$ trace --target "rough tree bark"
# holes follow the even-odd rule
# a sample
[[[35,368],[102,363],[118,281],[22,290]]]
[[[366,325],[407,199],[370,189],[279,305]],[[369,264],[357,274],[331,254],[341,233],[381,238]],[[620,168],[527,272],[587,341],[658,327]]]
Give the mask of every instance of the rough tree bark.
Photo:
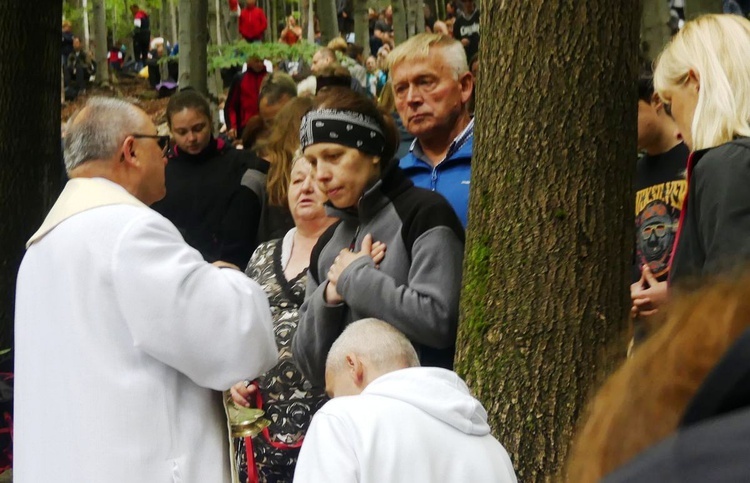
[[[711,13],[722,13],[723,9],[722,0],[685,0],[685,11],[686,19],[689,20],[694,18],[702,14]]]
[[[338,36],[338,24],[337,20],[335,0],[316,0],[317,8],[317,12],[319,20],[321,32],[321,40],[323,45],[326,45],[329,41]]]
[[[406,40],[406,16],[404,0],[393,0],[391,3],[393,15],[393,31],[395,44],[398,45]]]
[[[370,55],[369,38],[368,0],[354,0],[353,8],[355,41],[364,48],[363,57],[365,59]]]
[[[493,431],[511,454],[521,482],[558,480],[569,442],[586,397],[600,379],[624,353],[633,219],[631,182],[636,149],[638,9],[616,8],[607,0],[513,1],[487,0],[481,7],[481,23],[494,26],[483,31],[480,47],[482,61],[476,120],[476,137],[456,367],[488,410]]]
[[[96,83],[103,86],[109,85],[109,70],[107,40],[106,12],[104,0],[94,0],[93,5],[95,41],[95,59],[97,64],[96,73]]]
[[[670,30],[668,25],[669,17],[669,6],[664,0],[642,0],[641,5],[642,10],[641,15],[641,47],[640,51],[644,61],[652,62],[669,40],[670,36]]]
[[[12,345],[15,282],[17,271],[24,252],[24,244],[42,222],[49,208],[59,192],[61,175],[60,128],[60,104],[55,92],[59,87],[61,58],[59,37],[62,3],[58,0],[39,0],[35,2],[0,2],[0,79],[0,104],[3,114],[0,118],[0,131],[3,141],[0,145],[0,157],[4,165],[0,172],[0,205],[3,221],[0,225],[0,349]]]

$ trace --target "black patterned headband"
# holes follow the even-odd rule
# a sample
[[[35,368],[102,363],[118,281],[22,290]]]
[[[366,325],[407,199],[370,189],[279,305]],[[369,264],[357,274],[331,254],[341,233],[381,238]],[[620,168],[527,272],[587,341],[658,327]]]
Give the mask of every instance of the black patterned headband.
[[[357,112],[331,109],[321,109],[308,112],[303,118],[300,128],[300,142],[302,150],[313,144],[327,142],[334,143],[357,149],[363,153],[378,156],[382,155],[385,144],[385,137],[381,129],[373,118]]]

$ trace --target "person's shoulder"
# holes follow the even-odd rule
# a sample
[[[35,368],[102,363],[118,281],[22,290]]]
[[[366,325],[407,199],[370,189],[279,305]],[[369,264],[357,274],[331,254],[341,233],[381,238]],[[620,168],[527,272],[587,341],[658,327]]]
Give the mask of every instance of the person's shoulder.
[[[404,225],[412,236],[416,237],[434,228],[443,227],[450,228],[462,241],[464,237],[463,227],[453,208],[444,196],[431,190],[413,186],[404,192],[401,196],[394,200],[394,204]]]
[[[750,164],[750,138],[740,138],[695,154],[701,154],[695,168],[696,172],[702,172],[719,169],[723,171],[733,172],[747,168]]]

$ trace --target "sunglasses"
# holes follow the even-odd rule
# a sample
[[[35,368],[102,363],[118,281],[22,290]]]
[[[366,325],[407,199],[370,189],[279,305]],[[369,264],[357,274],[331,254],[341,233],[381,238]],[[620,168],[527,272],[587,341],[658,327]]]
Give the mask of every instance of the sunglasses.
[[[155,139],[162,151],[162,154],[166,155],[170,147],[170,135],[158,135],[136,134],[132,134],[131,136],[136,139],[146,138]]]

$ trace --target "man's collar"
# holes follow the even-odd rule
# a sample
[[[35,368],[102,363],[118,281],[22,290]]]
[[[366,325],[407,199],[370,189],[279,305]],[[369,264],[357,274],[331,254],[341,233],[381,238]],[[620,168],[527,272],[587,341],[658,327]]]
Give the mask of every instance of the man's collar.
[[[454,138],[449,147],[445,157],[440,162],[451,158],[459,149],[465,145],[467,141],[473,137],[474,117],[471,116],[469,124]],[[410,146],[410,151],[416,158],[431,164],[433,163],[426,155],[422,149],[418,139],[416,137]]]

